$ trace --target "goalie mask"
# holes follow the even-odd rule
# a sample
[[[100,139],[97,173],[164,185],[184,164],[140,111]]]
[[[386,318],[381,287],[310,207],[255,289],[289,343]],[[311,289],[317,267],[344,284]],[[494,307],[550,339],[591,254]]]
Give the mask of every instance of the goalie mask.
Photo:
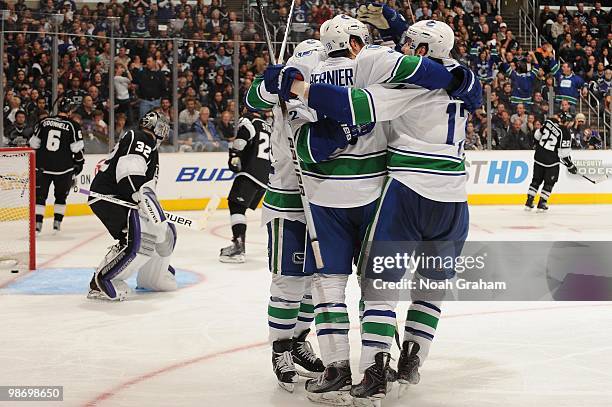
[[[406,38],[405,46],[408,46],[408,55],[416,55],[416,51],[420,46],[425,46],[427,51],[424,56],[440,59],[449,58],[450,53],[454,46],[455,36],[453,30],[446,23],[433,20],[424,20],[416,23],[409,27],[405,34]]]
[[[153,133],[157,141],[156,149],[169,135],[170,129],[170,124],[166,116],[154,110],[147,112],[140,120],[139,123],[139,127],[143,130]]]

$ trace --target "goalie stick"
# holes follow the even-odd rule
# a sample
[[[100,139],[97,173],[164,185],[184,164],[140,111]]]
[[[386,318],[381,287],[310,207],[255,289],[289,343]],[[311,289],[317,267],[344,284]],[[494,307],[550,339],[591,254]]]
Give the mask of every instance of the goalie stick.
[[[168,221],[176,225],[193,230],[202,230],[205,226],[202,221],[197,221],[172,212],[164,211],[164,213]],[[132,209],[138,209],[139,206],[130,202],[125,201],[110,195],[102,194],[80,188],[79,193],[86,195],[99,200],[102,200]]]
[[[322,269],[324,265],[320,250],[319,243],[308,200],[306,196],[302,173],[297,154],[295,140],[287,120],[287,107],[285,101],[279,98],[279,104],[281,108],[285,130],[288,140],[295,172],[298,182],[298,187],[304,211],[309,238],[315,259],[317,269]],[[262,0],[257,0],[258,6],[270,57],[270,61],[275,65],[283,62],[283,54],[281,53],[277,62],[273,49],[271,37],[267,25],[265,18],[265,12]],[[291,13],[288,17],[287,26],[280,52],[284,52],[288,36],[288,32],[291,26],[293,14]],[[291,10],[293,10],[295,0],[293,0]]]

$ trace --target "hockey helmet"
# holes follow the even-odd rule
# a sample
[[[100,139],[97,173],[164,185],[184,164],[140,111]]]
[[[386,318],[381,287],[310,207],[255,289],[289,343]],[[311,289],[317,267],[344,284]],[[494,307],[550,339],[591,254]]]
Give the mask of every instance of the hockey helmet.
[[[415,55],[418,48],[425,45],[427,49],[426,56],[433,58],[448,58],[453,47],[454,47],[455,35],[450,26],[443,22],[432,20],[422,20],[410,26],[406,32],[406,40],[411,54]]]
[[[168,118],[163,114],[154,109],[148,112],[140,119],[139,123],[139,127],[143,130],[151,132],[155,136],[158,141],[158,145],[169,136],[170,130],[170,124]]]
[[[370,36],[367,26],[363,23],[356,19],[344,14],[340,14],[331,19],[324,22],[320,28],[320,33],[321,41],[328,55],[333,52],[346,49],[350,49],[350,39],[352,35],[361,39],[365,45],[370,44]]]
[[[68,97],[63,97],[59,100],[58,105],[58,111],[62,113],[70,113],[77,108],[77,103],[72,98]]]
[[[294,49],[293,56],[298,58],[309,54],[316,51],[323,51],[324,49],[323,44],[318,40],[313,39],[309,39],[299,43]]]

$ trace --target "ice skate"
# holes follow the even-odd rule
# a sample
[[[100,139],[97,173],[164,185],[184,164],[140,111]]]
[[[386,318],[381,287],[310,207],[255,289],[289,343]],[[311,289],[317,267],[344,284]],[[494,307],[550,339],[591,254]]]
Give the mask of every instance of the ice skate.
[[[296,369],[299,375],[304,377],[315,378],[319,376],[325,369],[325,368],[321,360],[314,352],[310,343],[306,339],[311,329],[306,329],[297,337],[293,339],[293,346],[292,350],[293,360],[296,365]],[[297,369],[298,365],[301,369]]]
[[[544,200],[540,199],[537,206],[537,211],[538,213],[542,213],[548,211],[549,209],[549,207],[546,200]]]
[[[525,211],[531,211],[534,207],[534,196],[528,195],[527,199],[525,203]]]
[[[273,342],[273,349],[272,360],[273,370],[277,377],[279,386],[283,389],[289,392],[293,392],[298,379],[298,375],[296,371],[292,356],[293,340],[291,339],[286,339],[284,340],[278,340]]]
[[[53,230],[55,234],[59,233],[61,230],[61,221],[58,220],[54,220],[53,225]]]
[[[387,393],[391,389],[392,381],[395,377],[395,372],[392,372],[389,366],[390,356],[389,352],[380,352],[375,355],[375,364],[366,369],[362,380],[359,384],[352,386],[350,394],[353,398],[354,406],[367,407],[379,407],[381,404],[381,400],[385,398]]]
[[[420,375],[418,371],[420,360],[417,354],[420,346],[416,343],[411,341],[404,341],[398,363],[398,368],[397,372],[399,385],[399,396],[401,397],[406,391],[410,385],[418,384],[420,380]]]
[[[332,362],[327,366],[322,374],[316,379],[309,379],[306,383],[307,398],[316,403],[344,406],[352,405],[353,401],[350,392],[352,381],[350,365],[348,360]]]
[[[220,252],[219,261],[223,263],[245,263],[245,247],[244,242],[242,238],[239,237],[232,240],[232,245],[222,248]]]
[[[89,293],[88,291],[87,298],[89,299],[98,300],[102,300],[106,298],[97,285],[95,281],[95,272],[90,282]]]
[[[42,222],[36,222],[35,228],[36,232],[36,234],[40,234],[42,232],[42,228],[43,224]]]

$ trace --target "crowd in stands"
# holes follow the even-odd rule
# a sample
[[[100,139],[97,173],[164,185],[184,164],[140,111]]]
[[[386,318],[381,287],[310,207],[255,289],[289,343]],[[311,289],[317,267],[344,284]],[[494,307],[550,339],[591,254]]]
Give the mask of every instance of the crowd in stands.
[[[29,137],[37,120],[48,115],[52,108],[51,94],[53,13],[60,13],[59,38],[58,95],[72,96],[80,105],[75,115],[82,123],[88,152],[107,152],[109,125],[114,126],[116,139],[133,126],[147,109],[157,107],[178,125],[178,151],[224,151],[233,135],[234,114],[244,106],[234,98],[234,74],[239,76],[238,101],[242,101],[254,77],[262,73],[269,62],[268,48],[264,46],[256,13],[246,13],[241,22],[235,12],[226,10],[219,0],[206,0],[171,2],[167,0],[129,0],[76,6],[74,0],[42,0],[38,8],[32,9],[22,0],[8,2],[0,0],[0,8],[9,10],[9,19],[3,23],[6,31],[4,70],[6,77],[4,116],[6,142],[19,146]],[[590,89],[600,98],[602,110],[610,106],[609,88],[612,83],[612,35],[609,16],[597,2],[588,13],[581,3],[573,13],[564,6],[554,12],[549,6],[540,13],[539,25],[547,41],[537,50],[527,50],[517,40],[497,8],[497,0],[398,1],[388,0],[388,4],[402,13],[407,20],[434,19],[447,22],[456,32],[455,59],[471,67],[491,94],[493,133],[488,135],[484,107],[472,115],[467,130],[466,149],[483,149],[490,143],[493,149],[528,149],[534,146],[533,134],[550,114],[549,89],[554,91],[554,113],[565,112],[570,115],[575,148],[602,148],[602,137],[576,108],[578,99]],[[290,41],[298,42],[307,38],[319,38],[319,26],[337,13],[355,14],[358,2],[328,0],[296,0]],[[267,0],[267,19],[275,37],[280,41],[290,8],[290,0]],[[115,122],[109,123],[109,70],[112,63],[114,68]],[[178,69],[178,116],[172,114],[172,69]],[[110,35],[117,38],[116,56],[111,60]],[[174,61],[174,44],[178,44],[178,61]],[[175,151],[175,147],[167,144],[164,151]]]

